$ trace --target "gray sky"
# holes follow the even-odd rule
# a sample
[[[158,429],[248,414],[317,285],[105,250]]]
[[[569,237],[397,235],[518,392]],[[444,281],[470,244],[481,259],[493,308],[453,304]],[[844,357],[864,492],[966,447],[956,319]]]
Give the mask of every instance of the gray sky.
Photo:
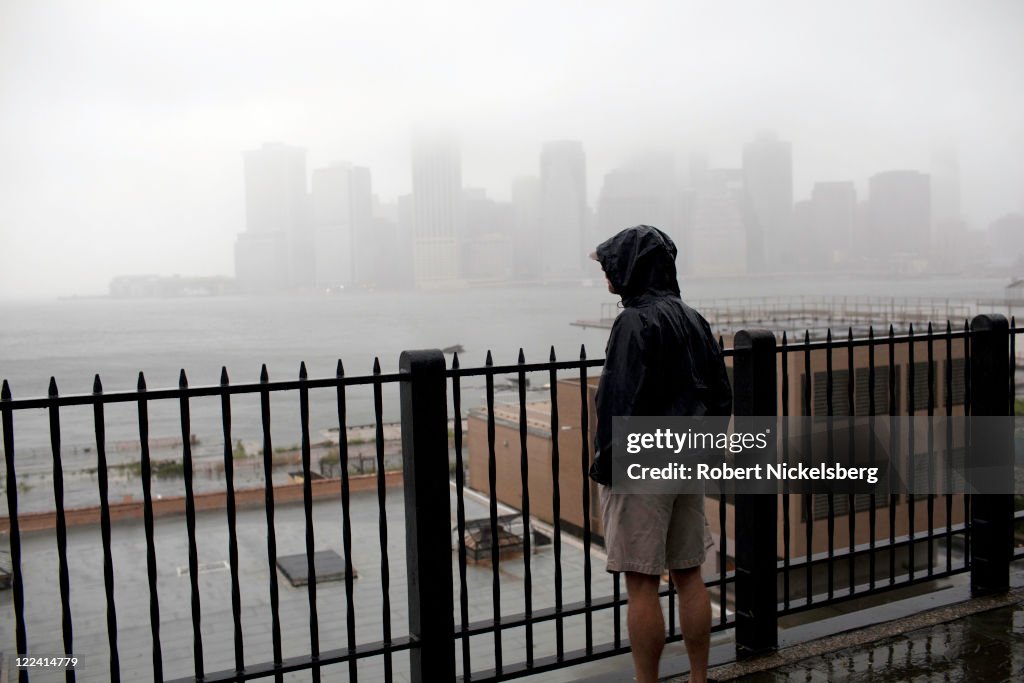
[[[1024,4],[1015,0],[838,2],[535,1],[503,2],[184,2],[0,0],[0,297],[103,293],[112,274],[231,274],[233,238],[243,227],[242,151],[272,140],[307,147],[309,168],[343,159],[370,167],[375,191],[385,202],[410,189],[409,144],[414,124],[437,120],[462,131],[464,181],[506,200],[513,176],[537,171],[540,143],[557,138],[581,139],[588,156],[589,192],[595,198],[604,174],[637,149],[704,150],[716,166],[738,166],[742,144],[764,128],[793,142],[796,199],[806,197],[814,180],[853,179],[861,190],[869,173],[894,168],[927,169],[934,143],[954,144],[960,153],[964,212],[974,229],[1024,204]]]

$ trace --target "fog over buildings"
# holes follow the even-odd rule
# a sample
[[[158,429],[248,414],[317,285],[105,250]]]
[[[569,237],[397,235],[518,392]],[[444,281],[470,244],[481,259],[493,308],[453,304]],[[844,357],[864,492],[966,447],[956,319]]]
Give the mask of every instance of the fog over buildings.
[[[247,290],[324,290],[338,287],[451,286],[484,281],[566,279],[592,276],[584,259],[597,239],[627,224],[654,222],[679,241],[684,271],[693,276],[788,271],[917,272],[1024,266],[1024,242],[1016,235],[1024,205],[1024,45],[1019,38],[1024,6],[1014,0],[816,3],[597,2],[581,4],[528,1],[500,6],[462,0],[421,5],[385,0],[375,3],[83,3],[44,0],[3,4],[0,15],[0,298],[106,293],[117,275],[236,276]]]

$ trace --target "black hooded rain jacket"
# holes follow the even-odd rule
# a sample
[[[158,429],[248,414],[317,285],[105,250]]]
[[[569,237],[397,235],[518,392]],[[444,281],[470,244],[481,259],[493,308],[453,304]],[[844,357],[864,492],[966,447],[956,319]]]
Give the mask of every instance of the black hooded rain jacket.
[[[615,292],[621,296],[623,309],[613,323],[606,349],[606,359],[596,395],[597,431],[595,441],[595,458],[589,474],[593,480],[606,485],[611,484],[612,417],[617,416],[725,416],[732,412],[732,393],[720,347],[705,319],[681,300],[675,266],[677,250],[669,236],[654,227],[642,225],[624,230],[597,247],[596,256]]]

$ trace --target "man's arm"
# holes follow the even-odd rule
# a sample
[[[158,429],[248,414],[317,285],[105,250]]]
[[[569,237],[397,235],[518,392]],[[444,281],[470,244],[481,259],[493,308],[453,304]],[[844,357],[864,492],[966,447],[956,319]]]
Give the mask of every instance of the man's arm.
[[[596,397],[596,407],[597,421],[595,443],[595,460],[590,472],[592,478],[603,484],[610,484],[612,432],[612,417],[631,415],[646,374],[645,355],[642,331],[643,323],[639,314],[631,309],[625,309],[616,319],[613,324],[606,350],[606,357]]]

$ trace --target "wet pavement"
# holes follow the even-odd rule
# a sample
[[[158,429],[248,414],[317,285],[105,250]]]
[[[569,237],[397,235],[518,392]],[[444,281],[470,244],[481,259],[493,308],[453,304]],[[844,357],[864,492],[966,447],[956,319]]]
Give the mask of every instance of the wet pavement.
[[[871,644],[849,648],[787,664],[775,669],[731,679],[745,683],[860,681],[885,682],[894,681],[983,681],[987,683],[1024,680],[1024,602],[974,614],[953,621],[915,630]]]

